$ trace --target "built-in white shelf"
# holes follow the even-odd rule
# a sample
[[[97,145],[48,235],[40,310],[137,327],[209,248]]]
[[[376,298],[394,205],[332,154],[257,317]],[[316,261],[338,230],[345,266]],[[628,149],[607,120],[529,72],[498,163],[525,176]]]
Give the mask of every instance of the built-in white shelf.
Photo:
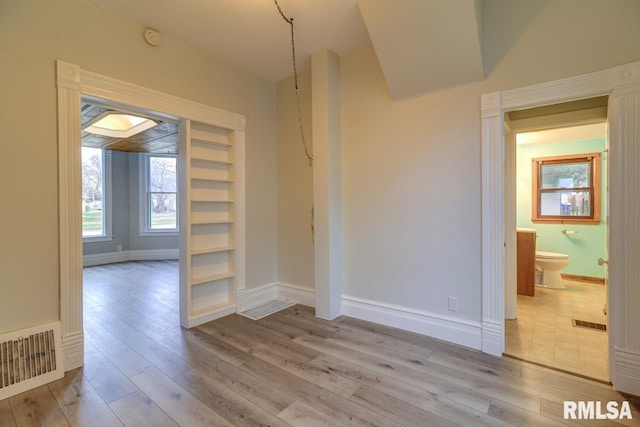
[[[199,285],[211,282],[214,282],[234,277],[234,273],[228,272],[226,273],[222,273],[213,275],[205,276],[198,278],[193,278],[191,281],[191,286]]]
[[[192,220],[191,225],[205,225],[224,224],[233,224],[234,220],[230,219],[226,219],[224,220],[201,220],[193,221]]]
[[[218,128],[195,122],[183,123],[185,139],[181,141],[183,152],[187,154],[182,158],[183,181],[186,185],[185,197],[187,207],[185,229],[186,238],[181,241],[181,254],[186,254],[180,263],[185,269],[184,279],[187,285],[187,327],[212,320],[235,311],[236,279],[234,271],[237,259],[235,247],[236,241],[236,224],[234,200],[236,196],[236,168],[234,163],[235,151],[233,134]]]
[[[230,147],[232,146],[227,135],[218,134],[218,133],[207,132],[200,129],[193,128],[191,131],[191,140],[202,143],[210,144],[222,147]]]
[[[234,181],[230,179],[216,178],[193,177],[194,176],[191,177],[192,180],[196,180],[221,183],[227,184],[235,182]]]
[[[232,200],[209,199],[203,198],[197,198],[199,199],[192,198],[191,200],[192,202],[207,203],[228,203],[230,204],[235,202]]]
[[[195,157],[190,157],[194,160],[206,162],[227,166],[233,165],[233,161],[224,160],[220,160],[211,158],[207,158],[202,156],[193,156]]]
[[[212,253],[231,251],[235,249],[231,246],[226,246],[228,247],[223,247],[207,248],[203,249],[193,250],[191,252],[192,255],[198,255]]]

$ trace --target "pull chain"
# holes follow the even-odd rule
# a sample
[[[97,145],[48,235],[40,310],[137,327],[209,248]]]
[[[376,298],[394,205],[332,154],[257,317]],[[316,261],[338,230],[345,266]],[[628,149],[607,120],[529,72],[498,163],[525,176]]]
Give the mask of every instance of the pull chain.
[[[313,166],[313,157],[310,153],[306,140],[304,132],[301,107],[300,102],[300,96],[298,84],[298,76],[296,62],[295,41],[293,17],[287,18],[283,12],[277,0],[273,0],[282,19],[289,24],[290,28],[291,40],[292,62],[294,74],[294,80],[296,96],[296,101],[298,120],[300,134],[303,146],[308,162],[309,166]]]

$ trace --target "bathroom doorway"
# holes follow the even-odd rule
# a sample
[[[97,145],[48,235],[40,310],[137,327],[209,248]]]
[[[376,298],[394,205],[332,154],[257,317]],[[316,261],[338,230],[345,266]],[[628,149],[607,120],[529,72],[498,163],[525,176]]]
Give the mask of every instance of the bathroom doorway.
[[[506,230],[513,229],[513,233],[507,233],[505,292],[506,298],[505,355],[555,369],[609,383],[607,295],[607,255],[608,225],[607,168],[608,164],[607,111],[607,96],[507,113],[505,119],[505,155],[506,159],[505,200],[506,209],[512,213],[511,223],[505,218]],[[529,256],[522,257],[527,251],[521,233],[528,233],[535,247]]]

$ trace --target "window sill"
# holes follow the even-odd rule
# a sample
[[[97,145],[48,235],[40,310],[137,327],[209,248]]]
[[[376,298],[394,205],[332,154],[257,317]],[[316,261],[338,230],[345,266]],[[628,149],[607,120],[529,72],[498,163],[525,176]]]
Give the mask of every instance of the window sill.
[[[105,235],[103,236],[99,236],[83,237],[83,243],[91,243],[102,242],[113,241],[114,236],[112,235]]]
[[[551,219],[531,219],[532,223],[553,224],[576,224],[593,225],[597,225],[601,223],[601,219],[558,219],[555,218]]]
[[[141,231],[138,233],[139,237],[159,237],[161,236],[166,237],[175,236],[179,236],[179,232],[175,230],[166,231],[156,230],[152,231],[149,230],[145,231]]]

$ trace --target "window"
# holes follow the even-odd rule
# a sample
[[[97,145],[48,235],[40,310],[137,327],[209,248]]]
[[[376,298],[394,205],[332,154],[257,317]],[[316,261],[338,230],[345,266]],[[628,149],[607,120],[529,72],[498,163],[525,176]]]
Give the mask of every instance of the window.
[[[98,241],[111,240],[111,152],[97,148],[82,147],[82,187],[83,239],[90,241]]]
[[[141,210],[141,234],[149,233],[153,234],[160,233],[174,233],[178,231],[177,164],[177,156],[171,155],[144,154],[141,168],[142,174],[141,181],[142,185],[141,198],[142,203]]]
[[[533,174],[532,179],[533,188],[532,195],[532,222],[538,222],[596,224],[600,222],[600,199],[601,195],[600,182],[600,153],[595,153],[577,155],[536,158],[532,159]]]

